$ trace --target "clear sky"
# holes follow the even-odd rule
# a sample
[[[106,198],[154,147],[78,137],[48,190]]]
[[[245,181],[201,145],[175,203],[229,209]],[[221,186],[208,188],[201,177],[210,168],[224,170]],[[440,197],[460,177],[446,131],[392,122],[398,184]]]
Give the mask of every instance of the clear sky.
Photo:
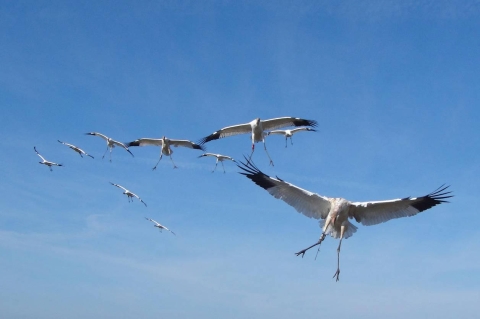
[[[476,1],[16,1],[0,0],[0,194],[0,312],[2,318],[199,318],[426,318],[476,317],[480,298],[480,217],[478,207],[480,164],[480,4]],[[145,137],[197,140],[226,126],[282,116],[292,116],[317,120],[318,133],[298,133],[286,149],[284,137],[268,136],[267,145],[275,166],[271,167],[260,143],[252,158],[262,171],[319,194],[358,201],[379,200],[425,195],[446,182],[456,196],[449,202],[414,216],[370,227],[360,226],[356,234],[342,243],[340,282],[335,282],[337,240],[326,238],[316,259],[314,249],[302,259],[293,253],[315,242],[321,234],[317,221],[304,216],[239,174],[234,162],[225,162],[226,172],[211,173],[215,163],[213,158],[197,158],[201,151],[175,147],[173,157],[179,168],[174,170],[168,157],[161,160],[156,172],[151,170],[160,155],[157,147],[130,148],[135,157],[116,147],[111,161],[101,159],[106,142],[85,132],[97,131],[124,142]],[[241,159],[250,152],[250,136],[240,135],[206,143],[207,150]],[[131,202],[108,182],[120,183],[139,195],[149,206]],[[47,159],[65,164],[50,172],[33,152],[34,145]],[[82,158],[56,140],[76,144],[96,158]],[[153,218],[173,230],[178,236],[156,230],[144,217]]]

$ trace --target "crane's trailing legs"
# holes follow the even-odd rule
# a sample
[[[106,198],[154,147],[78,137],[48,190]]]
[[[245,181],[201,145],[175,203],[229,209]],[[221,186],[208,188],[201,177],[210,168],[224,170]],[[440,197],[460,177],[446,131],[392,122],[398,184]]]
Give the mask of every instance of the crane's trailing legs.
[[[326,236],[326,231],[331,222],[331,216],[328,216],[326,220],[325,224],[322,231],[322,234],[318,241],[314,244],[296,253],[296,256],[302,255],[302,259],[304,256],[306,251],[322,243]]]
[[[339,245],[337,249],[337,269],[333,277],[331,278],[336,278],[336,281],[339,281],[340,268],[339,267],[339,260],[341,245],[345,229],[345,227],[343,224],[341,227],[340,236],[340,240]]]
[[[295,252],[296,256],[302,255],[302,259],[304,255],[305,255],[306,251],[316,246],[321,244],[325,238],[327,234],[323,233],[322,234],[318,241],[314,244],[296,253]]]
[[[159,159],[156,164],[152,169],[152,170],[156,170],[157,167],[159,163],[163,156],[162,151],[159,158]]]
[[[267,150],[265,142],[263,140],[264,145],[264,149],[270,161],[270,165],[274,166],[274,164]],[[249,157],[248,162],[252,161],[251,160],[251,158],[254,152],[255,146],[255,144],[252,144],[252,151]]]

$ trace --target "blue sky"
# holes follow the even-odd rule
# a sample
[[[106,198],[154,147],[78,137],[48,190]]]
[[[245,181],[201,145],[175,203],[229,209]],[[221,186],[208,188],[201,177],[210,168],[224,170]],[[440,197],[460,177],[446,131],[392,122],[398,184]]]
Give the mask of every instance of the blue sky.
[[[480,296],[480,240],[478,206],[480,164],[479,143],[480,5],[475,1],[178,1],[0,1],[0,103],[1,111],[0,168],[0,310],[3,318],[277,318],[325,316],[365,318],[475,317]],[[314,250],[301,259],[293,254],[317,240],[321,232],[316,220],[308,219],[243,177],[233,163],[225,162],[226,173],[212,172],[214,159],[197,157],[201,151],[174,148],[175,171],[167,157],[152,171],[160,151],[155,147],[132,148],[135,158],[117,147],[112,154],[113,161],[100,160],[105,148],[104,140],[83,134],[96,130],[124,142],[143,137],[166,137],[196,141],[221,127],[281,116],[292,116],[318,120],[318,133],[299,133],[286,149],[283,137],[271,136],[266,141],[275,166],[271,167],[259,143],[253,159],[264,172],[323,195],[362,201],[425,195],[447,182],[456,196],[448,203],[414,216],[371,227],[360,226],[356,234],[342,243],[340,282],[333,281],[338,241],[327,237],[316,260]],[[250,151],[250,136],[242,135],[206,143],[207,150],[240,158]],[[130,203],[110,181],[131,189],[149,205]],[[65,164],[50,171],[39,163],[33,145],[48,159]],[[94,157],[82,159],[56,139],[78,145]],[[144,217],[156,219],[178,234],[159,233]]]

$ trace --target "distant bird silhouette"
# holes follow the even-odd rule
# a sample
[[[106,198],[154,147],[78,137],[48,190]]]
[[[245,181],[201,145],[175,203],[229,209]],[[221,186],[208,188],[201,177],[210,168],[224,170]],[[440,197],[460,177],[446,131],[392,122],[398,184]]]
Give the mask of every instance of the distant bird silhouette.
[[[90,156],[88,157],[94,158],[94,157],[88,154],[84,151],[78,147],[74,145],[57,140],[60,143],[67,146],[76,152],[83,158],[83,155]]]
[[[449,198],[453,197],[450,191],[446,191],[448,187],[443,185],[431,193],[421,197],[408,197],[401,199],[397,199],[381,201],[359,202],[352,202],[343,198],[330,198],[302,189],[279,178],[270,177],[259,170],[252,162],[248,162],[238,166],[245,172],[240,172],[258,185],[266,190],[274,197],[282,200],[294,208],[299,212],[310,218],[321,219],[322,234],[319,240],[314,244],[296,253],[297,256],[304,256],[305,252],[316,245],[320,245],[327,235],[340,239],[337,251],[337,270],[334,275],[338,282],[340,273],[339,258],[342,238],[349,238],[358,228],[348,220],[353,218],[358,222],[367,226],[382,223],[392,219],[413,216],[438,204],[444,203]]]
[[[299,127],[301,128],[297,128],[289,130],[276,130],[270,131],[266,134],[268,135],[273,134],[277,134],[284,135],[285,137],[285,147],[287,147],[287,140],[289,137],[291,141],[291,145],[293,145],[292,135],[298,132],[305,131],[311,131],[316,132],[316,130],[308,127]]]
[[[156,221],[152,219],[146,217],[144,218],[152,222],[153,224],[154,222],[154,227],[160,228],[159,229],[161,233],[163,231],[161,230],[166,230],[171,232],[173,235],[177,235],[175,233],[166,227],[162,225]]]
[[[183,140],[169,139],[164,136],[160,139],[148,138],[141,138],[126,144],[130,147],[135,146],[157,146],[161,147],[160,157],[156,164],[151,170],[155,170],[163,156],[164,155],[169,156],[175,168],[177,168],[171,156],[173,152],[170,146],[179,147],[177,146],[185,147],[193,149],[205,150],[204,147],[188,140]]]
[[[100,137],[106,141],[107,143],[107,148],[104,154],[103,153],[102,160],[107,152],[108,151],[110,151],[110,163],[111,161],[111,155],[112,151],[115,146],[119,146],[123,148],[133,156],[134,156],[130,151],[126,145],[124,143],[114,140],[111,138],[103,134],[96,132],[92,132],[88,133],[84,133],[87,135],[91,135]]]
[[[42,159],[42,162],[38,162],[41,164],[45,165],[49,167],[50,171],[54,171],[52,169],[52,166],[63,166],[63,164],[60,164],[45,160],[45,158],[41,155],[39,153],[36,149],[35,145],[34,147],[34,150],[38,156]]]
[[[146,207],[147,205],[139,196],[120,185],[110,182],[110,184],[119,188],[123,190],[124,190],[123,194],[127,195],[129,202],[133,202],[133,197],[135,197],[141,201]]]
[[[201,155],[199,157],[205,157],[209,156],[212,157],[216,157],[216,161],[214,169],[212,172],[212,173],[216,170],[218,162],[222,162],[221,163],[225,174],[225,169],[223,163],[224,160],[230,160],[234,162],[236,162],[232,157],[224,155],[218,154],[209,153],[205,153]]]
[[[282,117],[265,120],[257,118],[248,123],[230,126],[222,128],[207,136],[201,139],[198,144],[202,145],[210,141],[230,136],[241,134],[251,133],[252,149],[249,160],[253,154],[255,143],[259,142],[263,142],[264,148],[267,155],[269,157],[270,163],[273,167],[273,162],[268,153],[265,142],[266,130],[273,130],[279,128],[291,126],[308,126],[313,127],[317,126],[317,122],[313,120],[309,120],[291,117]]]

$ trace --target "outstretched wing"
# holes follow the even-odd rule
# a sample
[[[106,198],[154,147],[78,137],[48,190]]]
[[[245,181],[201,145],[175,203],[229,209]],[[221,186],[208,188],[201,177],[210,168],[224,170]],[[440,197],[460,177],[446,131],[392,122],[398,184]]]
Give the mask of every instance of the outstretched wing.
[[[205,148],[201,145],[199,145],[191,141],[187,140],[183,140],[169,139],[170,144],[176,147],[180,146],[194,149],[198,149],[204,151],[205,151]]]
[[[147,204],[137,195],[133,193],[132,192],[133,196],[134,196],[138,199],[147,207]]]
[[[132,155],[133,158],[134,156],[125,144],[121,142],[115,140],[111,140],[113,144],[114,144],[123,148]]]
[[[325,219],[329,212],[331,205],[330,199],[326,197],[307,191],[280,179],[268,176],[259,170],[252,162],[247,160],[247,164],[236,165],[243,170],[241,173],[258,185],[268,191],[274,197],[282,200],[294,208],[299,212],[308,217],[318,219]]]
[[[242,124],[225,127],[199,140],[197,143],[201,145],[210,141],[230,136],[241,134],[251,133],[252,129],[250,123],[244,123],[246,124]]]
[[[446,191],[449,186],[443,186],[443,185],[431,193],[422,197],[397,199],[383,201],[361,202],[355,202],[351,203],[351,207],[349,213],[349,218],[355,218],[356,221],[367,226],[382,223],[392,219],[413,216],[436,205],[447,202],[449,201],[444,200],[453,197],[453,195],[449,195],[452,191]]]
[[[102,138],[107,141],[108,141],[109,138],[105,135],[97,132],[90,132],[88,133],[84,133],[87,135],[91,135],[98,136]]]
[[[120,185],[110,182],[111,185],[112,183],[112,185],[122,189],[125,191],[129,191],[127,189]]]
[[[268,130],[267,135],[274,134],[284,135],[287,132],[284,130],[271,130],[273,131],[269,131]]]
[[[162,143],[163,145],[162,139],[146,138],[141,138],[134,141],[126,143],[126,144],[128,147],[135,146],[162,146]]]
[[[77,147],[73,145],[65,142],[63,142],[59,140],[57,140],[58,142],[69,147],[75,148]]]
[[[46,161],[44,157],[37,152],[39,151],[37,151],[35,146],[34,145],[34,150],[38,156],[43,160],[41,161]]]
[[[316,127],[318,123],[314,120],[310,120],[298,118],[290,117],[282,117],[280,118],[276,118],[262,121],[262,125],[264,130],[273,130],[284,127],[293,126],[303,126]]]
[[[300,128],[295,128],[291,130],[291,133],[294,134],[301,131],[311,131],[316,132],[316,130],[309,127],[298,127]]]

